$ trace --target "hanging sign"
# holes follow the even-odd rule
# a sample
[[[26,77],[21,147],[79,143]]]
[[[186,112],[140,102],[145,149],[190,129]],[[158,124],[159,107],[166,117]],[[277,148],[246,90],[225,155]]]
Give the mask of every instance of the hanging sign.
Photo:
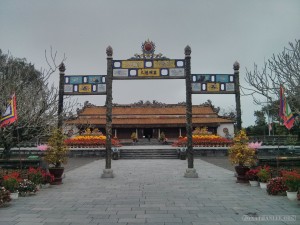
[[[104,75],[68,75],[64,76],[64,95],[106,95],[106,76]]]
[[[235,94],[235,82],[234,75],[232,74],[192,74],[192,93],[195,94]]]
[[[170,78],[177,79],[181,79],[185,78],[185,73],[184,68],[185,64],[185,60],[175,59],[170,60],[168,59],[153,60],[149,59],[143,60],[113,60],[113,79],[141,79],[145,78],[162,79],[166,79]]]

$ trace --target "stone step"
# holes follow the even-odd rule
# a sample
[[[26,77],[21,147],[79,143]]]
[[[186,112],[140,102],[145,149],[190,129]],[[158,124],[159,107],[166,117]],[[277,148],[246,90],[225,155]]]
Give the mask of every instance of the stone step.
[[[121,149],[120,152],[120,158],[123,159],[164,159],[168,158],[171,159],[176,159],[177,157],[177,151],[174,149]]]

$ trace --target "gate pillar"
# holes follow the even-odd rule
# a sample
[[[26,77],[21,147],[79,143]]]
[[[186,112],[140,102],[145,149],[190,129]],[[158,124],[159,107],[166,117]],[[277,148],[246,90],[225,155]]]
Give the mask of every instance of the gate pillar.
[[[111,144],[112,132],[112,80],[113,72],[112,70],[113,50],[111,46],[108,46],[106,50],[107,58],[107,66],[106,87],[106,137],[106,155],[105,168],[101,177],[104,178],[113,178],[114,176],[113,171],[111,168],[111,150],[112,142]]]
[[[187,146],[188,166],[188,168],[185,173],[183,177],[190,178],[198,178],[198,174],[194,168],[194,155],[192,139],[192,96],[191,75],[191,50],[190,46],[186,46],[184,50],[185,52],[185,69],[186,89],[186,118]]]

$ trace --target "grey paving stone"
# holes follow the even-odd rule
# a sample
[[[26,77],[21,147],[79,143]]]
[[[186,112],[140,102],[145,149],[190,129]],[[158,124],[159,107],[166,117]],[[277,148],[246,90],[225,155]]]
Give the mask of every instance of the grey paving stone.
[[[105,160],[99,160],[67,172],[63,185],[57,185],[41,191],[32,197],[20,198],[5,208],[0,208],[0,224],[37,225],[76,224],[123,225],[141,224],[146,225],[197,225],[201,224],[210,225],[244,224],[242,216],[251,212],[260,215],[288,215],[292,214],[299,215],[299,203],[290,202],[284,197],[268,196],[265,191],[245,185],[237,184],[232,172],[195,158],[194,165],[200,177],[196,179],[188,179],[183,177],[187,165],[186,161],[180,160],[116,160],[111,163],[116,177],[112,179],[100,179],[101,172],[105,166]],[[258,224],[253,222],[247,222],[247,225]],[[287,224],[282,222],[276,224]]]
[[[114,215],[111,215],[110,214],[109,219],[119,219],[126,218],[124,219],[129,218],[136,218],[136,214],[118,214]]]
[[[16,225],[42,225],[45,223],[31,222],[20,222],[16,223]]]
[[[99,223],[91,223],[93,222],[85,223],[81,222],[77,223],[78,222],[73,222],[69,224],[72,225],[99,225]]]
[[[118,220],[118,222],[123,223],[145,223],[146,221],[145,219],[137,218],[122,218]]]
[[[11,222],[16,220],[16,218],[8,216],[4,214],[3,213],[3,217],[0,217],[0,222]]]
[[[178,223],[182,222],[182,219],[180,218],[147,218],[147,220],[146,218],[147,222],[163,222],[167,223],[165,222],[174,223]]]
[[[45,222],[44,225],[69,225],[72,223],[66,222]]]
[[[193,224],[189,222],[177,223],[172,222],[172,223],[167,222],[163,224],[168,225],[191,225]]]
[[[88,218],[91,219],[107,219],[111,217],[112,215],[104,214],[91,214],[93,215],[89,215]],[[114,217],[115,215],[116,214],[113,215]]]
[[[36,223],[40,223],[44,220],[46,219],[42,218],[38,218],[24,217],[20,217],[14,221],[23,222],[29,222]]]
[[[62,223],[66,222],[66,219],[56,218],[48,218],[43,221],[45,223]]]
[[[17,223],[15,222],[7,222],[9,221],[4,222],[0,221],[0,225],[14,225]]]
[[[199,221],[201,222],[192,222],[192,225],[222,225],[220,223],[216,222],[203,222]]]
[[[103,219],[95,218],[94,220],[93,218],[91,222],[96,223],[98,223],[102,225],[103,224],[108,223],[106,224],[113,223],[118,223],[119,219],[113,218],[114,219],[107,218],[109,219]]]
[[[174,214],[144,214],[142,215],[137,215],[136,218],[174,218]]]
[[[161,222],[163,223],[159,223],[153,222],[155,223],[127,223],[127,225],[165,225],[165,223]],[[182,225],[181,223],[180,225]]]

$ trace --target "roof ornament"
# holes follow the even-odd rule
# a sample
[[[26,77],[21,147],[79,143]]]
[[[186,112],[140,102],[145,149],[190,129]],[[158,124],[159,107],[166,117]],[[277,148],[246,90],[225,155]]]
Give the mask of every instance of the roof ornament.
[[[141,47],[142,49],[142,54],[134,54],[134,57],[130,58],[131,59],[169,59],[166,57],[162,55],[164,54],[161,53],[155,54],[155,47],[156,47],[155,43],[149,40],[149,39],[144,42],[143,42]]]

